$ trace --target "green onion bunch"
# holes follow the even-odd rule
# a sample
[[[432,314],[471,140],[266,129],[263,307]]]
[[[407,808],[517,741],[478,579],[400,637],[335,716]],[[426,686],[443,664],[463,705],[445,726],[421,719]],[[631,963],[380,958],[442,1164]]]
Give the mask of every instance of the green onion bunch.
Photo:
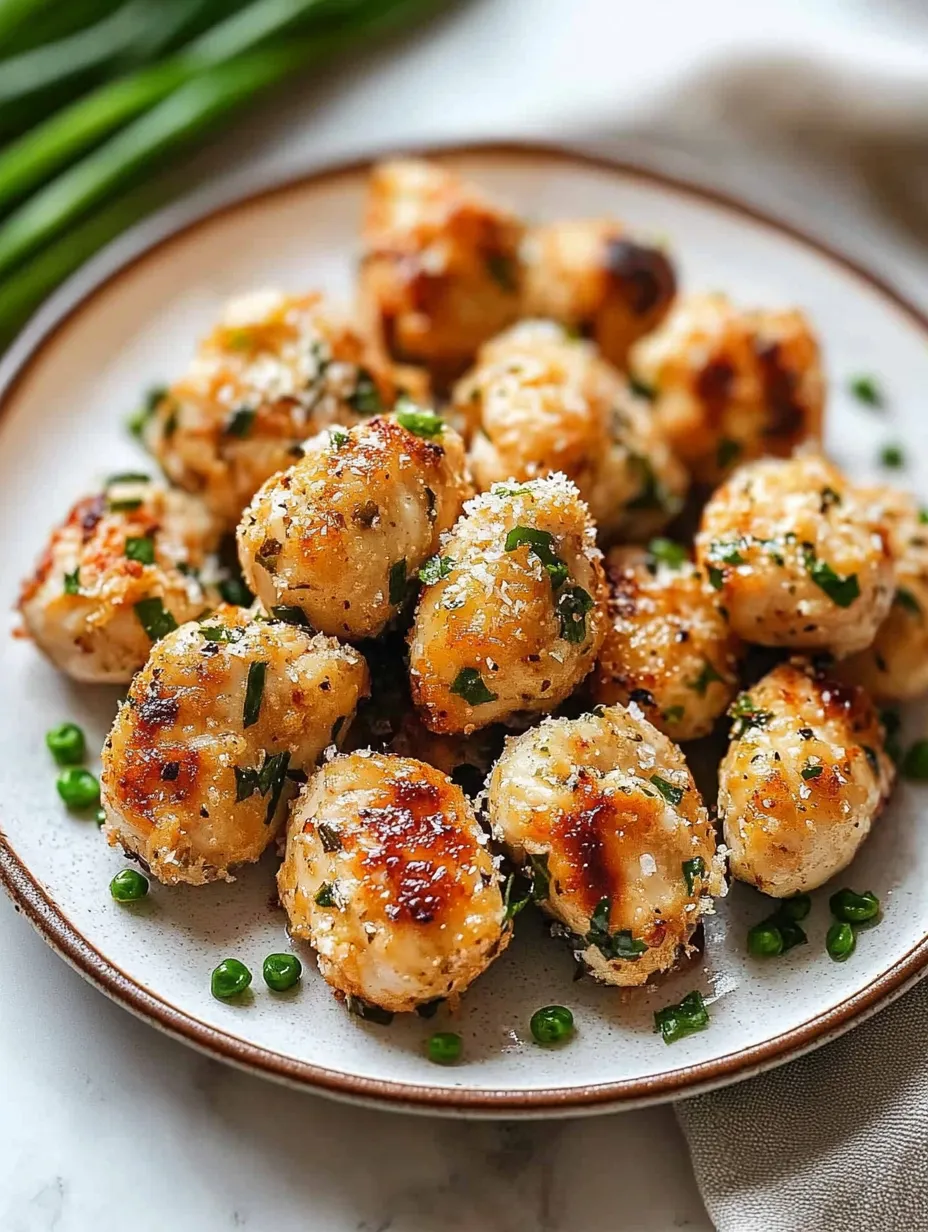
[[[259,95],[289,76],[322,66],[375,38],[384,37],[441,7],[447,0],[0,0],[0,348],[6,345],[49,291],[88,257],[163,200],[165,193],[149,180],[177,149],[193,144]]]

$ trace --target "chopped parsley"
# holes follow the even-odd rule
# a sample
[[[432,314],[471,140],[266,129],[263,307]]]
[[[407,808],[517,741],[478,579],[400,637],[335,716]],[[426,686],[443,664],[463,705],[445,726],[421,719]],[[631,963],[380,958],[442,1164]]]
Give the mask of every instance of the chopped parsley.
[[[347,398],[348,404],[360,415],[368,416],[377,414],[383,410],[383,404],[379,390],[370,373],[365,368],[359,368],[355,389]]]
[[[748,693],[741,693],[729,708],[728,714],[734,720],[730,734],[732,739],[739,739],[751,728],[765,726],[773,717],[771,712],[757,709]]]
[[[223,601],[233,606],[246,607],[250,606],[254,597],[241,577],[234,576],[222,579],[219,583],[219,591]]]
[[[859,375],[852,378],[849,382],[849,388],[851,393],[859,402],[872,408],[880,409],[885,406],[885,398],[881,388],[875,378],[869,375]]]
[[[126,537],[124,552],[127,558],[143,565],[153,565],[155,561],[155,545],[153,536],[141,536],[137,537]]]
[[[105,487],[107,488],[118,485],[125,484],[150,483],[152,478],[146,473],[138,472],[123,472],[110,475],[105,482]]]
[[[323,849],[327,853],[332,853],[342,849],[342,845],[341,838],[337,830],[332,826],[324,822],[321,822],[316,825],[316,832]]]
[[[716,456],[717,465],[720,470],[726,470],[734,462],[738,459],[742,451],[742,447],[740,443],[729,438],[723,438],[719,443]]]
[[[708,555],[710,560],[729,565],[740,565],[745,563],[745,559],[741,551],[748,545],[744,539],[714,542],[710,545]]]
[[[137,510],[141,507],[143,502],[141,497],[112,498],[107,496],[107,507],[109,512],[131,512]]]
[[[486,268],[491,278],[506,292],[513,293],[517,291],[519,286],[519,267],[516,259],[501,253],[491,253],[486,258]]]
[[[686,789],[672,784],[660,776],[656,775],[651,775],[650,781],[667,801],[675,806],[680,804],[683,798]]]
[[[724,683],[724,678],[707,658],[702,669],[697,677],[686,682],[687,688],[693,690],[701,697],[705,697],[710,684],[717,682]]]
[[[823,773],[823,765],[807,761],[801,770],[801,777],[806,781],[812,780],[817,778]]]
[[[498,695],[488,689],[479,671],[475,668],[465,667],[458,674],[450,687],[450,691],[454,694],[460,696],[472,706],[482,705],[497,700]]]
[[[247,405],[240,405],[231,411],[224,425],[224,432],[227,436],[231,436],[241,439],[247,438],[251,432],[256,415],[256,409]]]
[[[425,561],[418,573],[419,580],[424,584],[429,585],[435,584],[450,575],[455,565],[455,561],[449,557],[443,557],[436,554]]]
[[[233,766],[236,784],[236,802],[240,803],[249,798],[256,792],[262,796],[269,796],[264,825],[270,825],[275,815],[287,777],[290,757],[290,751],[286,750],[270,757],[265,751],[264,760],[260,770],[247,767]]]
[[[318,905],[325,908],[332,908],[338,905],[335,895],[333,884],[324,881],[314,897],[314,902]]]
[[[693,895],[698,880],[704,878],[706,874],[706,866],[702,857],[697,856],[682,863],[682,869],[688,893]]]
[[[670,1044],[686,1036],[707,1029],[710,1018],[702,996],[698,990],[694,990],[685,996],[680,1002],[663,1008],[654,1012],[655,1032],[660,1033],[665,1043]]]
[[[392,605],[400,605],[405,602],[411,591],[410,580],[407,579],[407,562],[405,556],[392,565],[389,571],[389,600]]]
[[[648,566],[654,570],[658,564],[663,564],[673,569],[679,569],[687,560],[688,556],[686,548],[682,545],[666,538],[658,537],[652,539],[648,545]]]
[[[922,608],[918,600],[911,591],[902,587],[900,587],[895,590],[894,602],[898,604],[914,615],[918,616],[922,616]]]
[[[167,396],[169,391],[167,386],[157,385],[149,388],[143,398],[142,405],[130,417],[127,422],[127,426],[132,435],[140,438],[145,427],[154,414],[160,402]]]
[[[408,399],[404,398],[396,407],[396,419],[404,429],[422,438],[430,439],[441,435],[444,431],[446,425],[443,419],[430,409],[420,409]]]
[[[200,633],[205,641],[217,643],[234,643],[240,640],[244,635],[245,629],[239,626],[201,626]]]
[[[345,446],[349,441],[349,433],[343,429],[335,427],[329,430],[329,438],[330,444],[334,449],[339,450]]]
[[[555,539],[551,533],[534,528],[520,525],[509,531],[505,540],[505,551],[509,553],[517,550],[520,546],[527,545],[531,554],[538,559],[549,574],[553,590],[557,592],[567,579],[569,575],[568,567],[555,550]]]
[[[627,459],[629,467],[638,473],[640,490],[638,495],[626,504],[627,510],[661,509],[668,513],[676,513],[683,503],[668,491],[658,478],[651,462],[646,456],[630,452]]]
[[[268,665],[266,661],[255,661],[250,664],[247,678],[243,712],[243,728],[248,728],[257,722],[260,713]]]
[[[817,558],[813,548],[808,545],[803,545],[803,562],[811,580],[840,608],[849,608],[861,594],[857,574],[850,574],[843,578],[839,576],[829,564]]]
[[[628,376],[628,383],[630,391],[635,395],[648,401],[653,401],[657,395],[656,389],[633,375]]]
[[[825,486],[820,493],[820,511],[824,513],[833,506],[839,506],[842,502],[841,495],[834,489],[829,486]]]
[[[630,930],[620,930],[611,934],[609,928],[611,909],[609,897],[605,896],[599,900],[590,918],[590,928],[584,939],[586,943],[598,949],[607,960],[621,959],[636,962],[648,947],[644,941],[634,938]]]
[[[716,566],[707,565],[707,576],[710,586],[717,591],[721,590],[724,580],[723,571]]]
[[[884,745],[886,753],[897,766],[900,762],[903,754],[900,736],[901,726],[901,718],[898,710],[892,707],[887,707],[879,710],[879,718],[884,732]],[[876,765],[873,770],[876,774]]]
[[[273,620],[279,622],[310,629],[310,623],[306,615],[300,607],[292,605],[278,605],[270,608],[269,613]]]
[[[904,467],[906,461],[904,452],[901,446],[897,444],[888,444],[883,446],[880,452],[880,461],[882,466],[889,469],[900,469]]]
[[[497,483],[492,486],[491,491],[492,495],[505,496],[509,496],[534,495],[533,489],[527,484],[520,485],[512,484]]]
[[[668,723],[676,723],[681,721],[685,715],[685,707],[682,705],[674,705],[662,711],[661,718]]]
[[[588,592],[579,586],[567,587],[560,595],[556,605],[560,626],[560,636],[571,644],[583,644],[587,634],[586,614],[594,608],[594,601]]]
[[[64,594],[75,595],[80,594],[79,567],[72,572],[64,574],[63,585]]]
[[[178,628],[178,624],[173,614],[164,607],[162,598],[155,596],[138,601],[134,606],[135,613],[151,642],[154,643]]]

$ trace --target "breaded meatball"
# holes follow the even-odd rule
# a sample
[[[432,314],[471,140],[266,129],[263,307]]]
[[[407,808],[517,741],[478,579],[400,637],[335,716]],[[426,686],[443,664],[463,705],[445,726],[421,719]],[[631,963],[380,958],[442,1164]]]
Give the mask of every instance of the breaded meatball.
[[[615,548],[606,559],[610,621],[592,683],[592,698],[605,705],[634,702],[658,729],[678,741],[691,740],[707,735],[734,695],[738,682],[739,640],[731,632],[719,608],[718,596],[706,586],[703,574],[687,558],[685,548],[665,540],[655,540],[651,551],[635,548]]]
[[[689,950],[690,939],[712,896],[724,893],[724,882],[712,824],[680,750],[636,712],[618,705],[575,719],[548,719],[517,738],[510,738],[488,784],[488,812],[494,836],[532,878],[532,897],[558,922],[576,954],[597,979],[614,985],[639,986],[655,973],[666,972]]]
[[[909,701],[928,691],[928,517],[911,495],[890,487],[866,491],[863,496],[874,501],[887,528],[889,545],[893,560],[895,586],[893,604],[870,645],[841,663],[838,673],[842,679],[861,685],[876,699],[882,701]]]
[[[766,455],[788,456],[799,442],[820,439],[825,392],[818,343],[805,317],[798,310],[744,311],[735,308],[723,294],[689,296],[679,301],[659,329],[636,344],[628,358],[634,378],[654,395],[654,415],[670,445],[696,479],[704,483],[716,483],[738,463]]]
[[[290,296],[266,290],[231,301],[218,327],[203,341],[185,376],[171,387],[157,403],[144,431],[144,440],[172,482],[201,496],[229,530],[261,484],[301,455],[301,442],[331,424],[348,424],[393,405],[394,389],[390,372],[352,328],[339,318],[318,294]]]
[[[604,539],[646,536],[664,525],[679,510],[687,487],[687,476],[657,432],[646,406],[632,395],[624,378],[602,359],[593,345],[572,337],[554,321],[524,321],[482,346],[476,367],[455,386],[453,407],[467,426],[470,440],[469,461],[478,487],[485,490],[494,483],[512,479],[523,481],[560,471],[577,484]]]
[[[885,752],[883,731],[871,700],[862,689],[826,678],[801,661],[779,665],[733,703],[731,743],[719,771],[719,808],[733,876],[772,896],[787,897],[816,888],[850,863],[882,808],[894,780],[894,765]]]
[[[396,359],[426,364],[440,381],[457,374],[471,361],[480,344],[516,319],[520,304],[521,263],[518,253],[524,226],[516,216],[438,163],[401,159],[376,165],[371,174],[362,236],[363,250],[359,291],[362,316],[371,335]]]
[[[870,644],[889,609],[893,593],[893,569],[887,533],[879,507],[849,482],[839,469],[819,455],[801,455],[789,460],[765,459],[741,467],[712,496],[705,508],[696,542],[697,559],[727,612],[731,628],[745,640],[765,645],[829,650],[841,658]]]
[[[352,1000],[398,1013],[462,993],[506,946],[510,936],[498,873],[472,809],[461,791],[443,773],[415,759],[361,752],[335,758],[316,773],[292,812],[288,828],[286,856],[277,880],[292,935],[310,942],[317,951],[320,970],[329,984]]]
[[[112,476],[103,492],[76,502],[64,523],[54,530],[35,571],[22,587],[19,605],[26,629],[55,666],[76,680],[95,683],[127,683],[147,659],[156,637],[215,605],[219,598],[215,587],[206,581],[210,571],[209,555],[219,542],[213,521],[199,500],[150,482],[144,475]]]
[[[377,417],[348,431],[333,429],[308,442],[303,460],[263,485],[244,514],[238,529],[239,557],[247,582],[267,609],[298,608],[312,627],[353,641],[377,636],[398,616],[417,583],[418,570],[437,549],[440,534],[453,525],[469,492],[462,438],[433,413],[413,408],[399,411],[399,418]]]
[[[439,557],[429,566],[410,635],[410,678],[413,699],[426,725],[438,733],[462,732],[552,709],[567,697],[591,670],[602,643],[606,624],[604,575],[593,526],[574,485],[559,474],[523,485],[499,485],[465,505],[465,515],[443,541]]]
[[[278,830],[295,780],[304,780],[328,745],[340,743],[368,686],[368,671],[362,656],[332,639],[280,621],[254,618],[246,610],[225,606],[199,623],[188,622],[155,645],[146,667],[135,677],[126,702],[121,706],[103,752],[102,796],[108,839],[142,858],[155,876],[167,883],[200,884],[219,879],[231,880],[230,868],[258,859]]]
[[[667,314],[677,289],[673,264],[663,249],[634,240],[619,221],[608,219],[563,220],[534,228],[527,232],[522,248],[524,268],[523,314],[553,319],[594,340],[608,361],[624,369],[630,346],[640,337],[655,329]]]

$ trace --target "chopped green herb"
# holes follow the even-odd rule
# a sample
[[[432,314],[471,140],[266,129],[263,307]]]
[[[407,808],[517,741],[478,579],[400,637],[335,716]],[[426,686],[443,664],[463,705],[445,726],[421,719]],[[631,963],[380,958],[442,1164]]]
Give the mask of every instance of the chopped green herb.
[[[74,595],[80,594],[81,589],[79,579],[79,567],[72,572],[64,574],[63,589],[65,594]]]
[[[370,373],[365,368],[359,368],[355,389],[347,398],[347,402],[358,414],[366,416],[378,414],[384,409],[379,390]]]
[[[504,546],[507,553],[513,552],[523,545],[527,545],[530,553],[538,559],[550,576],[552,588],[556,593],[570,575],[567,566],[555,550],[555,538],[551,533],[526,526],[516,526],[507,533]]]
[[[683,862],[682,867],[683,873],[687,888],[688,893],[692,895],[695,890],[697,882],[705,877],[706,873],[706,866],[703,858],[698,856]]]
[[[177,622],[172,613],[165,608],[161,597],[156,596],[141,600],[134,604],[134,611],[152,644],[178,628]]]
[[[305,613],[300,607],[293,605],[277,605],[270,608],[269,614],[274,621],[310,629],[310,623]]]
[[[928,524],[928,508],[923,507],[919,510],[918,519],[919,524]]]
[[[250,606],[253,601],[254,597],[241,577],[229,577],[221,580],[219,584],[220,595],[225,602],[233,606],[246,607]]]
[[[896,589],[894,596],[894,602],[899,605],[912,614],[918,616],[922,616],[922,607],[918,600],[912,592],[906,588],[900,587]]]
[[[479,671],[474,668],[467,667],[461,670],[450,687],[450,691],[454,694],[460,696],[472,706],[482,705],[497,700],[498,695],[488,689]]]
[[[655,388],[649,385],[634,375],[629,375],[628,380],[629,389],[635,395],[648,401],[652,401],[657,397],[657,392]]]
[[[325,908],[336,908],[338,904],[335,896],[334,887],[331,883],[323,882],[314,897],[314,902],[319,906]]]
[[[741,551],[748,545],[744,539],[729,541],[721,541],[710,544],[708,555],[711,560],[730,565],[740,565],[746,563]]]
[[[679,805],[683,798],[685,788],[679,787],[672,784],[660,776],[656,775],[651,775],[650,781],[667,801],[673,805]]]
[[[519,289],[519,268],[518,261],[513,257],[498,253],[491,253],[486,258],[486,268],[492,279],[506,292],[513,293]]]
[[[708,582],[713,589],[717,591],[721,590],[724,580],[724,576],[722,570],[717,567],[709,564],[706,569]]]
[[[401,406],[399,403],[395,411],[397,420],[404,429],[422,438],[430,439],[441,435],[444,431],[446,425],[443,419],[430,409],[419,409],[408,399],[404,399]]]
[[[687,687],[695,692],[701,697],[705,697],[710,684],[717,682],[724,683],[724,679],[711,662],[707,658],[699,675],[695,678],[686,682]]]
[[[611,905],[608,897],[603,897],[597,904],[590,918],[590,928],[584,939],[588,945],[594,946],[609,960],[621,959],[636,962],[648,947],[644,941],[634,938],[630,930],[620,930],[614,933],[609,932]]]
[[[892,707],[884,707],[879,712],[879,718],[883,729],[885,751],[895,765],[899,765],[903,757],[903,751],[900,737],[901,725],[901,718],[898,710]],[[878,768],[874,754],[873,765],[875,774]]]
[[[549,897],[550,889],[550,875],[548,862],[549,858],[547,853],[538,854],[528,853],[528,863],[532,876],[530,893],[532,900],[537,903],[545,901]]]
[[[803,562],[811,580],[840,608],[849,608],[861,594],[857,574],[851,574],[843,578],[838,575],[828,563],[818,560],[813,549],[807,545],[803,547]]]
[[[579,586],[572,586],[564,589],[558,598],[556,606],[560,624],[560,637],[573,644],[582,644],[587,634],[586,614],[594,608],[594,601],[588,592]]]
[[[751,727],[764,727],[773,717],[773,713],[756,708],[749,694],[742,692],[728,709],[729,716],[734,720],[730,734],[732,739],[740,739]]]
[[[199,631],[204,640],[214,643],[225,643],[230,644],[238,642],[245,634],[245,628],[238,626],[201,626]]]
[[[841,505],[842,499],[839,493],[829,486],[825,486],[821,491],[820,496],[820,509],[823,514],[831,507]]]
[[[248,672],[243,710],[243,728],[247,728],[255,724],[259,717],[262,702],[268,664],[264,661],[255,661],[250,664]]]
[[[852,378],[849,382],[849,390],[857,400],[866,405],[873,408],[882,408],[885,404],[885,399],[882,391],[875,378],[868,375],[859,375]]]
[[[627,461],[628,466],[638,473],[640,490],[638,495],[626,504],[627,510],[660,509],[671,515],[678,512],[682,504],[681,500],[669,492],[659,480],[649,459],[643,455],[629,453]]]
[[[166,386],[158,385],[150,388],[144,396],[142,404],[129,418],[126,424],[131,434],[137,437],[141,437],[145,427],[154,414],[160,402],[167,396],[169,391]]]
[[[686,548],[682,545],[666,538],[658,537],[651,540],[648,545],[649,565],[663,564],[673,569],[679,569],[687,560],[688,556]]]
[[[456,563],[449,557],[443,557],[439,555],[434,555],[424,562],[418,573],[419,580],[424,584],[429,585],[435,584],[450,575]]]
[[[807,761],[801,770],[801,777],[807,781],[820,777],[823,771],[823,765],[814,763]]]
[[[727,470],[739,457],[742,451],[742,447],[740,443],[729,438],[723,438],[719,443],[717,451],[717,465],[720,470]]]
[[[155,561],[155,544],[153,536],[140,536],[138,537],[127,537],[124,551],[127,558],[143,565],[153,565]]]
[[[654,1012],[655,1031],[660,1033],[665,1043],[670,1044],[688,1035],[704,1030],[709,1024],[710,1018],[701,993],[695,990],[688,994],[678,1003]]]
[[[109,512],[131,512],[139,509],[143,502],[141,497],[131,497],[116,499],[111,497],[107,497],[107,507]]]
[[[243,439],[247,438],[250,434],[256,417],[256,409],[247,405],[242,405],[232,409],[224,425],[224,431],[225,435]]]
[[[928,740],[922,739],[913,743],[906,753],[902,765],[902,772],[907,778],[917,781],[928,781]]]
[[[262,796],[269,796],[264,825],[270,825],[274,818],[288,774],[290,752],[286,750],[280,753],[270,756],[265,752],[263,764],[259,770],[253,768],[233,766],[236,785],[236,802],[241,803],[256,792]]]
[[[151,477],[147,473],[139,472],[122,472],[111,474],[105,481],[105,486],[107,489],[113,486],[128,484],[151,483]]]
[[[316,824],[316,832],[323,849],[327,853],[331,853],[342,849],[342,845],[341,838],[337,830],[332,826],[325,822],[321,822]]]
[[[517,485],[513,484],[495,483],[491,489],[491,493],[500,496],[509,496],[534,495],[533,489],[527,484]]]
[[[664,721],[668,723],[678,723],[685,717],[685,707],[681,705],[674,705],[664,710],[661,716]]]
[[[883,446],[880,452],[880,462],[885,468],[892,469],[900,469],[905,466],[905,457],[904,452],[901,446],[897,444],[888,444]]]
[[[389,572],[389,600],[392,605],[399,605],[404,603],[411,591],[411,587],[407,578],[407,562],[405,557],[391,565]]]

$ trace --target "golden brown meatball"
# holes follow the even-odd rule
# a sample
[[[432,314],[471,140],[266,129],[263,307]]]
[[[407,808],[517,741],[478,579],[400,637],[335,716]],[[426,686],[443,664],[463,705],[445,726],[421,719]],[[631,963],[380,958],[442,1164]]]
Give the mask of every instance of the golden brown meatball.
[[[438,770],[414,759],[360,752],[333,759],[315,775],[291,814],[285,859],[277,879],[292,935],[309,941],[317,951],[320,971],[332,987],[364,1005],[375,1005],[389,1012],[401,1012],[462,993],[507,945],[510,935],[497,871],[474,813],[460,789]]]
[[[833,465],[819,455],[802,455],[789,460],[765,459],[741,467],[713,495],[704,510],[696,545],[697,559],[728,614],[730,626],[742,639],[764,645],[829,650],[841,658],[870,644],[893,599],[892,562],[880,510]]]
[[[882,701],[909,701],[928,691],[928,517],[911,495],[888,487],[865,492],[863,497],[872,499],[878,507],[881,520],[885,522],[894,568],[895,589],[893,603],[870,646],[841,663],[838,673],[842,679],[861,685],[875,698]]]
[[[798,311],[740,311],[722,294],[687,297],[679,301],[661,327],[635,345],[628,360],[635,380],[653,393],[655,417],[670,445],[698,481],[716,484],[734,465],[765,455],[788,456],[799,442],[820,439],[824,401],[824,387],[818,343],[803,314]]]
[[[224,607],[200,622],[187,623],[157,643],[145,668],[134,678],[127,701],[121,706],[103,753],[102,800],[107,817],[107,837],[142,859],[160,881],[199,884],[218,879],[232,880],[229,870],[237,864],[256,861],[278,831],[294,781],[312,771],[322,751],[342,740],[369,682],[366,664],[357,652],[331,639],[283,622],[254,618],[244,609]]]
[[[470,362],[481,343],[511,323],[519,312],[521,273],[519,249],[523,228],[517,217],[439,164],[412,159],[378,164],[372,171],[363,232],[363,254],[360,279],[361,312],[370,332],[395,359],[427,365],[440,381],[454,375]]]
[[[377,417],[349,431],[332,430],[307,443],[305,457],[290,469],[266,482],[243,515],[238,531],[239,557],[246,580],[267,609],[297,608],[313,628],[354,641],[379,635],[402,610],[416,583],[418,570],[437,549],[440,534],[453,525],[469,492],[462,440],[433,413],[409,407],[397,418]]]
[[[23,585],[19,605],[27,631],[55,666],[77,680],[96,683],[127,683],[147,659],[154,639],[218,602],[217,588],[208,581],[211,554],[218,541],[215,525],[200,501],[152,483],[144,475],[113,476],[102,493],[77,501],[64,523],[55,529],[34,574]]]
[[[883,806],[894,780],[894,766],[885,753],[883,732],[871,701],[861,688],[834,682],[800,662],[778,666],[732,704],[732,742],[719,770],[719,812],[733,876],[774,897],[786,897],[818,887],[850,863]]]
[[[476,367],[454,387],[454,408],[467,426],[470,439],[469,461],[478,487],[484,490],[496,482],[513,479],[523,481],[560,471],[574,482],[587,502],[603,539],[645,537],[662,526],[680,509],[688,478],[656,430],[646,406],[633,397],[624,378],[601,358],[593,345],[570,337],[561,326],[549,321],[525,321],[482,346]]]
[[[186,375],[164,394],[144,430],[145,441],[173,483],[199,494],[228,529],[233,528],[246,505],[263,482],[301,456],[301,442],[330,424],[348,424],[393,405],[394,385],[386,364],[377,360],[358,334],[336,315],[319,294],[292,297],[271,291],[252,294],[230,302],[219,325],[202,343]]]
[[[663,249],[634,240],[619,221],[608,219],[563,220],[528,230],[523,245],[524,278],[523,315],[555,319],[578,333],[592,337],[603,354],[614,365],[625,369],[629,348],[638,339],[656,328],[669,310],[677,289],[673,265]]]
[[[465,505],[465,514],[442,543],[440,556],[430,564],[410,635],[410,677],[413,698],[427,726],[438,733],[462,732],[552,709],[566,698],[590,671],[601,646],[606,624],[604,577],[592,522],[573,485],[561,475],[521,485],[500,485]]]
[[[592,684],[592,695],[598,704],[634,703],[657,728],[678,742],[706,736],[737,690],[740,641],[731,632],[719,607],[718,597],[706,585],[702,573],[688,560],[684,547],[666,540],[655,540],[650,551],[634,548],[615,548],[607,558],[606,571],[610,592],[609,609],[610,621]]]
[[[575,953],[597,979],[612,985],[641,985],[653,974],[668,971],[689,948],[690,939],[703,913],[711,908],[709,896],[724,893],[724,882],[712,825],[680,750],[648,722],[617,705],[573,720],[549,719],[517,738],[511,738],[488,783],[488,812],[494,836],[532,877],[532,894],[546,912],[559,921]]]

